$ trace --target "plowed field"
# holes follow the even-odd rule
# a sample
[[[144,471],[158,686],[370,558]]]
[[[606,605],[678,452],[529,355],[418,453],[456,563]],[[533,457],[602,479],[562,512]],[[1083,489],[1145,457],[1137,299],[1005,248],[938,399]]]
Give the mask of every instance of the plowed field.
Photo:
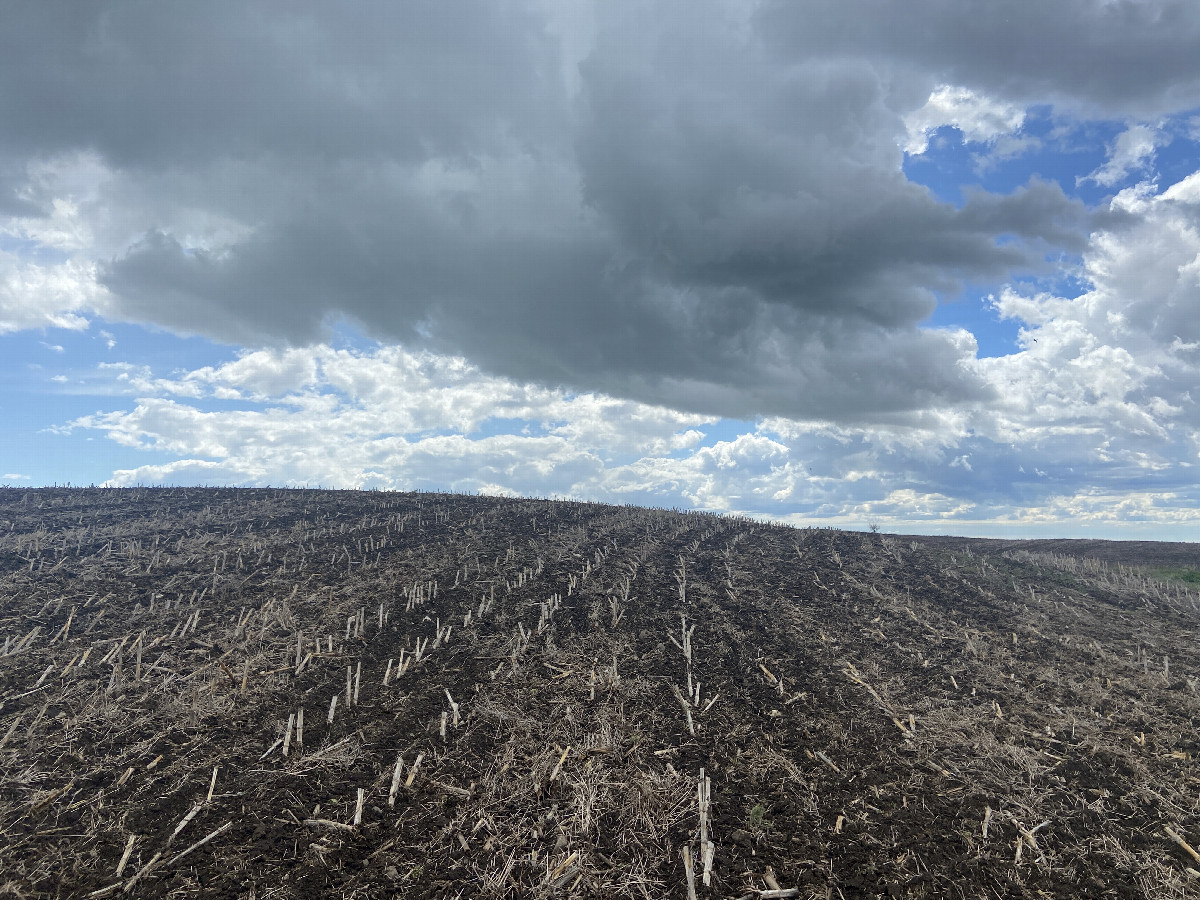
[[[715,516],[576,503],[425,494],[213,489],[5,489],[0,503],[0,896],[27,897],[705,897],[1200,897],[1200,661],[1196,586],[1140,575],[1138,553],[1160,568],[1200,570],[1200,553],[1191,545],[1079,545],[908,538],[773,526]]]

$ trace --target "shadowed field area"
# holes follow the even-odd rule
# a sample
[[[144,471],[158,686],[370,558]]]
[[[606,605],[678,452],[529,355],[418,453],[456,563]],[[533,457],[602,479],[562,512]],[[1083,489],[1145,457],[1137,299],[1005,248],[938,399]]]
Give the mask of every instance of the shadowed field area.
[[[422,494],[255,489],[3,489],[0,502],[0,897],[796,897],[1193,897],[1200,893],[1200,713],[1195,545],[914,538],[789,528],[705,515],[578,503]]]

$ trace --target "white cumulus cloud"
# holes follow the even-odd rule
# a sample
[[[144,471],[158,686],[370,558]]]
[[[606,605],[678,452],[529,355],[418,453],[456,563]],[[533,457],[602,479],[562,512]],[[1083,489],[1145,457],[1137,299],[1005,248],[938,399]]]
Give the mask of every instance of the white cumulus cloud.
[[[930,134],[943,126],[952,126],[958,129],[966,142],[990,142],[1020,130],[1025,120],[1025,111],[1019,106],[991,98],[965,87],[944,85],[933,90],[924,106],[903,117],[908,139],[903,149],[909,154],[918,155],[927,151]]]
[[[1131,175],[1145,172],[1153,162],[1157,148],[1163,139],[1161,132],[1152,126],[1144,124],[1134,124],[1118,135],[1109,149],[1105,163],[1089,174],[1080,178],[1080,182],[1090,181],[1104,187],[1112,187],[1124,181]]]
[[[90,314],[105,301],[106,291],[96,280],[97,265],[74,260],[53,264],[39,264],[16,254],[0,250],[0,334],[26,329],[42,328],[87,329]]]

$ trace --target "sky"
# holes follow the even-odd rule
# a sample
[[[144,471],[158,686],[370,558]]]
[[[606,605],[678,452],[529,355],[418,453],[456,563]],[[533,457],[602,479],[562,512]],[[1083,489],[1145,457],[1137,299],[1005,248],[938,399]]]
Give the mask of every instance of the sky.
[[[976,536],[1200,540],[1200,6],[1192,0],[908,0],[528,0],[207,2],[4,0],[0,61],[0,484],[325,486],[570,498],[730,513],[800,525]]]

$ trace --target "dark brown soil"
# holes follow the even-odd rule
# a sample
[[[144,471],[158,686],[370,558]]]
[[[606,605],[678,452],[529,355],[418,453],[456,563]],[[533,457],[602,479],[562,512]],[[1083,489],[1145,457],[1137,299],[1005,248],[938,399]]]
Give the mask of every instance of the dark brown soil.
[[[711,516],[574,503],[425,494],[213,489],[0,491],[0,897],[687,897],[686,849],[699,897],[1200,897],[1200,818],[1197,593],[1185,583],[1149,578],[1138,566],[1184,569],[1200,564],[1194,545],[975,541],[800,530]],[[304,710],[303,744],[288,721]],[[711,801],[702,827],[702,772]]]

